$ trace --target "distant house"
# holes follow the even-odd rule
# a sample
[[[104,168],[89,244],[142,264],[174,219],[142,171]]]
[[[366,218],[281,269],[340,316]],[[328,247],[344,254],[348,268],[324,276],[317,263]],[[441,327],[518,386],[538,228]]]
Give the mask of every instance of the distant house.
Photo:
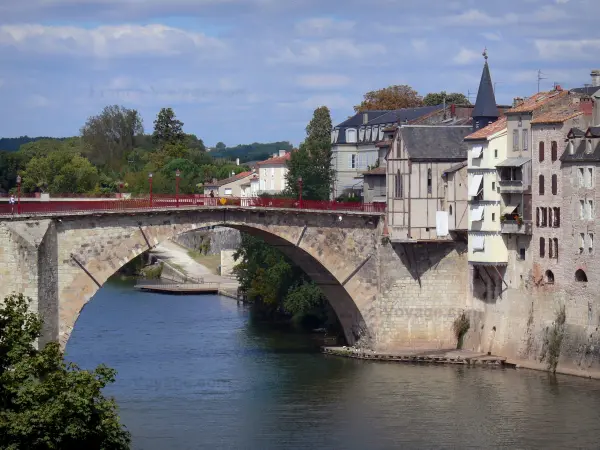
[[[251,177],[247,177],[241,185],[241,198],[250,197],[255,197],[258,195],[259,187],[259,177],[257,173],[253,173]]]
[[[206,183],[204,187],[204,195],[209,195],[212,191],[216,197],[242,197],[242,187],[245,182],[249,181],[254,174],[253,172],[242,172],[226,179],[220,180],[214,180],[210,183]]]
[[[257,163],[258,171],[258,194],[278,194],[284,191],[287,186],[286,183],[286,177],[288,170],[287,163],[291,157],[291,152],[284,150],[280,150],[279,154],[275,154],[269,159]]]

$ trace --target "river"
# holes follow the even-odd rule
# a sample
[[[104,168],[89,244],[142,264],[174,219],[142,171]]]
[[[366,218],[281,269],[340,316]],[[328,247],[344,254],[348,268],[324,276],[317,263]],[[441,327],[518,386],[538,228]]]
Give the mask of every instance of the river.
[[[388,364],[327,357],[316,351],[314,341],[303,335],[266,329],[252,322],[246,309],[233,300],[216,296],[169,296],[135,292],[130,283],[118,281],[106,284],[84,308],[66,349],[67,358],[88,369],[104,362],[118,371],[116,383],[105,390],[119,403],[121,418],[132,434],[133,448],[146,450],[213,449],[306,449],[481,448],[597,448],[600,431],[600,382],[524,370]]]

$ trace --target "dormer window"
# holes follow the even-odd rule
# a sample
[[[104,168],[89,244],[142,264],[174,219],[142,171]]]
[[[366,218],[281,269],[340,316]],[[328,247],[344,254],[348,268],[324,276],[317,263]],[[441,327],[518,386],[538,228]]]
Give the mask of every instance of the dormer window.
[[[362,126],[359,130],[359,141],[362,142],[364,141],[365,135],[365,128],[363,127]]]
[[[385,126],[381,125],[383,126],[380,126],[379,133],[379,140],[383,140],[384,138],[384,132]]]
[[[569,140],[568,145],[568,151],[570,155],[574,154],[574,144],[572,140]]]
[[[590,139],[589,138],[586,142],[586,153],[592,153],[592,140]]]
[[[331,143],[333,144],[335,141],[335,132],[333,129],[331,132]]]
[[[367,128],[366,133],[366,141],[370,141],[371,140],[371,136],[372,130],[369,126],[369,128]]]
[[[357,141],[357,130],[355,129],[347,129],[346,132],[346,142],[349,143],[356,143]]]

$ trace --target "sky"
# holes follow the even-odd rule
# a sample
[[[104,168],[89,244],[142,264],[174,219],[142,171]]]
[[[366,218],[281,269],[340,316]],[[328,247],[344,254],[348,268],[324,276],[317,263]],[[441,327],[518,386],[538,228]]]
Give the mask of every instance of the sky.
[[[140,111],[147,133],[152,131],[154,119],[161,107],[172,107],[188,133],[194,133],[212,147],[220,140],[230,146],[244,143],[281,141],[301,142],[314,109],[324,105],[331,109],[334,124],[346,120],[366,92],[396,84],[409,84],[422,95],[431,92],[461,92],[475,100],[483,62],[482,51],[487,48],[498,103],[510,104],[513,98],[537,93],[537,71],[542,70],[541,90],[552,88],[556,81],[567,89],[590,83],[590,70],[600,68],[600,31],[596,28],[600,7],[599,0],[506,0],[499,2],[472,0],[7,0],[0,0],[0,137],[76,135],[88,117],[99,113],[105,105],[117,104]]]

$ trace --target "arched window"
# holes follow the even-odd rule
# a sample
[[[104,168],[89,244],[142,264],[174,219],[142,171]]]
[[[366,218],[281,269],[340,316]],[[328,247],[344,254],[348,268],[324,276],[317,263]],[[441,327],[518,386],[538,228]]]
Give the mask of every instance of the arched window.
[[[552,141],[551,144],[551,159],[553,162],[557,160],[557,141]]]
[[[587,276],[585,272],[581,269],[578,269],[575,274],[575,280],[579,282],[588,282]]]
[[[544,195],[544,186],[545,182],[544,175],[539,175],[539,195]]]
[[[544,258],[545,256],[545,238],[541,237],[540,236],[539,244],[540,246],[539,250],[540,258]]]
[[[548,284],[554,284],[554,275],[552,271],[548,270],[545,273],[545,282]]]
[[[544,160],[544,143],[545,142],[541,141],[539,143],[539,162],[543,162]]]
[[[449,207],[449,214],[451,217],[453,213],[453,209],[451,204]]]
[[[554,174],[552,176],[552,182],[551,180],[552,186],[552,193],[553,195],[557,195],[557,176],[558,175]]]

